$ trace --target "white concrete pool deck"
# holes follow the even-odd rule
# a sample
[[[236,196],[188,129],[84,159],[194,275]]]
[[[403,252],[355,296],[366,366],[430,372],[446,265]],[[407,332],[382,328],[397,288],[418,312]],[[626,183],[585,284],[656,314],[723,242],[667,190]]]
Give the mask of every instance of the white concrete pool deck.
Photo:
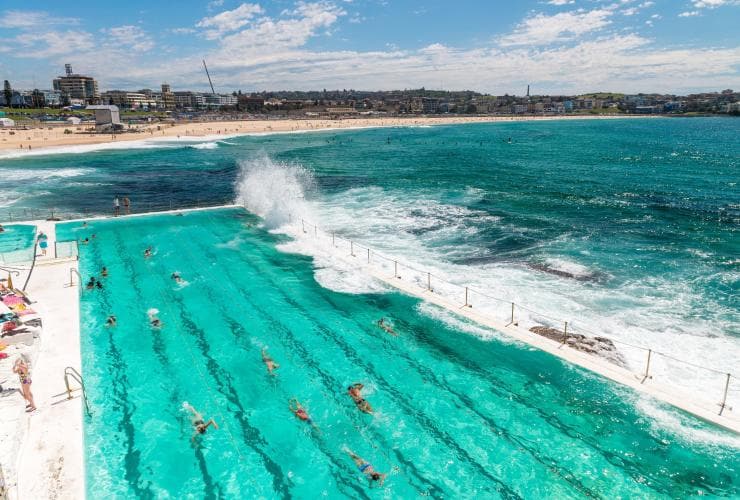
[[[12,455],[7,450],[18,447],[16,468],[9,467],[6,473],[11,499],[52,498],[85,498],[84,452],[83,447],[83,406],[80,392],[75,392],[73,399],[67,400],[63,376],[65,367],[70,366],[81,372],[80,346],[79,281],[75,274],[74,286],[69,286],[71,269],[77,270],[77,261],[73,259],[54,259],[53,250],[56,239],[55,222],[30,221],[49,236],[49,256],[39,257],[27,290],[44,322],[42,337],[32,370],[33,388],[38,411],[30,415],[22,413],[17,426],[20,432],[11,440],[1,434],[0,457]],[[637,374],[598,357],[581,352],[513,325],[508,325],[453,302],[436,293],[430,292],[370,265],[363,264],[361,258],[344,255],[345,260],[374,278],[398,290],[453,312],[458,315],[502,333],[522,343],[549,353],[561,359],[678,408],[725,429],[740,433],[740,415],[727,408],[722,416],[710,410],[714,403],[684,394],[650,379],[645,380]],[[232,208],[238,205],[225,205],[216,207],[186,209],[126,216],[131,217],[214,209]],[[110,219],[112,217],[96,217],[78,220]],[[16,472],[17,482],[7,475]]]

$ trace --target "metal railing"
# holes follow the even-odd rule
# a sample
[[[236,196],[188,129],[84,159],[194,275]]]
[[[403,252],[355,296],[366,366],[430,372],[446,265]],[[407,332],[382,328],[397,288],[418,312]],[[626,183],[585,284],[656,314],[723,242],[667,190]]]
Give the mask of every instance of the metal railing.
[[[81,390],[83,400],[86,412],[88,416],[92,416],[87,399],[85,386],[81,375],[75,368],[67,366],[64,370],[64,379],[67,395],[67,400],[73,399],[72,393],[77,390]],[[78,388],[71,388],[69,382],[69,378],[73,379],[81,386]]]
[[[721,415],[727,410],[732,410],[728,403],[728,396],[732,380],[737,381],[738,376],[726,370],[720,370],[681,359],[647,346],[637,345],[612,338],[592,331],[570,321],[548,315],[519,304],[509,299],[492,295],[473,287],[451,282],[439,276],[398,259],[389,257],[356,241],[340,237],[334,232],[328,232],[300,217],[300,228],[304,234],[330,241],[332,249],[340,249],[342,244],[346,252],[344,256],[351,259],[358,259],[360,265],[373,266],[396,279],[418,286],[421,293],[433,293],[462,308],[474,308],[474,303],[482,309],[491,304],[498,305],[496,312],[478,311],[481,315],[497,321],[508,327],[512,325],[519,327],[524,320],[523,315],[516,312],[526,312],[529,316],[528,321],[536,326],[545,326],[553,333],[557,331],[561,344],[568,347],[575,348],[569,341],[576,341],[576,336],[588,334],[593,339],[606,339],[622,349],[635,349],[643,353],[645,361],[644,368],[637,372],[630,369],[643,383],[655,376],[655,361],[657,357],[668,363],[680,365],[689,371],[700,369],[713,374],[721,378],[722,390],[716,392],[719,397],[717,414]],[[542,337],[523,326],[522,329],[534,337]],[[667,381],[672,385],[682,386],[680,382],[674,379]],[[291,214],[291,222],[296,221]],[[610,361],[617,362],[613,359],[605,358]]]
[[[96,217],[116,217],[128,215],[140,215],[160,212],[215,207],[234,204],[234,195],[227,198],[215,198],[188,200],[177,200],[170,198],[147,199],[138,203],[134,200],[127,210],[122,203],[117,212],[112,204],[107,206],[83,207],[77,210],[68,208],[51,207],[47,208],[31,207],[9,207],[0,209],[0,223],[4,224],[16,222],[46,220],[60,221],[86,219]]]

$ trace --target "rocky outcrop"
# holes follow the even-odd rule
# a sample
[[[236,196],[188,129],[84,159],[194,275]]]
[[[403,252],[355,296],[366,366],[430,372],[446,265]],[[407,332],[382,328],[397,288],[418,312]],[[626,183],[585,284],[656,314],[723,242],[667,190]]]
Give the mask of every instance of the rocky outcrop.
[[[554,328],[542,326],[534,326],[529,331],[558,342],[563,342],[570,347],[577,350],[601,357],[619,366],[626,367],[626,361],[621,353],[610,339],[602,337],[590,337],[580,334],[573,334],[569,333],[565,337],[563,331]]]

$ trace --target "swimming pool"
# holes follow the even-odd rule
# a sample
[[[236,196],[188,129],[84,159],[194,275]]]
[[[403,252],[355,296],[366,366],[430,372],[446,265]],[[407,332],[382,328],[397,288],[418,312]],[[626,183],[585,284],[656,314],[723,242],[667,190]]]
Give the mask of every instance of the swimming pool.
[[[30,261],[33,257],[35,232],[37,227],[33,225],[14,224],[12,225],[3,225],[4,231],[0,233],[0,263],[14,263]]]
[[[739,450],[720,442],[690,442],[681,434],[657,426],[635,409],[632,393],[542,353],[510,343],[481,339],[455,330],[420,312],[418,301],[397,293],[341,295],[316,284],[310,258],[278,252],[275,247],[284,238],[264,232],[255,217],[240,209],[91,221],[86,229],[72,222],[56,227],[59,240],[97,236],[80,249],[83,279],[109,268],[101,290],[85,291],[81,302],[83,368],[93,414],[84,424],[88,496],[135,497],[384,497],[405,498],[427,494],[437,497],[527,498],[600,496],[627,497],[680,497],[699,494],[740,495]],[[342,448],[348,447],[390,476],[382,488],[370,488]],[[182,405],[185,400],[221,426],[191,443],[192,427]],[[365,383],[367,399],[376,410],[373,417],[359,412],[345,391],[352,382]],[[288,411],[288,401],[292,396],[302,401],[319,429],[315,431]],[[268,376],[259,351],[265,346],[280,366],[275,377]],[[379,317],[391,318],[399,335],[392,338],[375,325]],[[150,327],[146,310],[157,308],[164,327],[157,332]],[[708,427],[666,408],[694,430]],[[117,316],[117,327],[104,327],[109,314]],[[169,276],[179,271],[186,283],[178,284]],[[154,256],[145,260],[142,252],[151,244]]]

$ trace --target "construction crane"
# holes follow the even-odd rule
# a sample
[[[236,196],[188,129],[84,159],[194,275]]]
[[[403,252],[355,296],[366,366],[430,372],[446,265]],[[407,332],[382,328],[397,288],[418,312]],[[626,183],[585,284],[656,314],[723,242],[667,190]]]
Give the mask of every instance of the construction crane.
[[[202,60],[205,71],[207,75],[208,79],[212,92],[213,96],[214,95],[216,94],[211,80],[205,60],[204,59]]]

